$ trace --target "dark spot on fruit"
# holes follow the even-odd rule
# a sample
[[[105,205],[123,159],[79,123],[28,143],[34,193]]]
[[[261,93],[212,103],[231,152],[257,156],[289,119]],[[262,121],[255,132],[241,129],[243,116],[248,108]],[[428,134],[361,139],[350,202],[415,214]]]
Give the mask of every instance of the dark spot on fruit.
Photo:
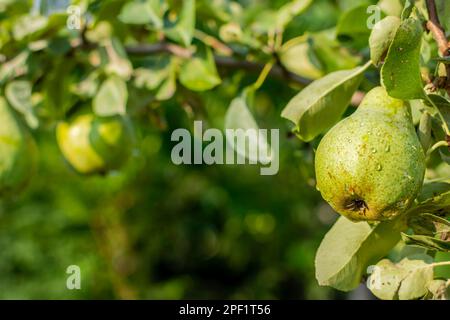
[[[352,211],[359,212],[364,215],[367,209],[368,210],[369,209],[366,202],[363,200],[357,197],[355,198],[350,199],[344,204],[345,208]]]

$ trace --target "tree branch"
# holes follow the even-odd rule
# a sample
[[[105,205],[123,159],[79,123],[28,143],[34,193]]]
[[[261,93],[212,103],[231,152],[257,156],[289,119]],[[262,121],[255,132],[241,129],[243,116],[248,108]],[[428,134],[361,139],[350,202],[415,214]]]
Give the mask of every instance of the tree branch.
[[[148,55],[166,53],[171,54],[186,59],[192,58],[194,52],[191,50],[171,43],[163,42],[153,44],[136,46],[132,47],[126,47],[126,52],[131,55]],[[239,60],[229,56],[214,55],[214,59],[217,66],[229,69],[240,69],[252,72],[258,73],[262,71],[265,65],[264,63],[245,60]],[[279,65],[274,65],[269,73],[271,77],[287,81],[304,86],[310,84],[312,80],[298,75],[287,70]],[[364,93],[357,91],[352,99],[352,105],[357,106],[361,101],[362,97],[364,97]]]
[[[127,47],[126,50],[127,53],[133,55],[150,55],[154,54],[167,53],[186,59],[192,57],[193,51],[189,49],[170,43],[164,42],[160,42],[152,44],[135,46],[136,47]]]
[[[186,59],[192,58],[194,52],[191,50],[171,43],[163,42],[147,45],[141,45],[134,47],[127,47],[126,50],[128,54],[135,55],[147,55],[164,53],[168,53]],[[233,69],[243,69],[252,72],[260,72],[264,67],[264,63],[248,61],[249,60],[238,60],[229,56],[225,56],[215,55],[214,58],[217,65],[221,67],[225,67]],[[305,85],[310,84],[311,80],[289,72],[285,77],[284,72],[279,66],[274,66],[269,75],[279,78],[283,78],[284,80],[288,80],[301,85]]]
[[[438,46],[440,54],[444,57],[450,56],[450,44],[447,39],[445,33],[444,29],[440,23],[439,18],[437,11],[435,0],[426,0],[427,8],[428,9],[429,19],[426,24],[428,29],[432,34]],[[446,71],[447,75],[446,88],[450,95],[450,65],[446,65]]]

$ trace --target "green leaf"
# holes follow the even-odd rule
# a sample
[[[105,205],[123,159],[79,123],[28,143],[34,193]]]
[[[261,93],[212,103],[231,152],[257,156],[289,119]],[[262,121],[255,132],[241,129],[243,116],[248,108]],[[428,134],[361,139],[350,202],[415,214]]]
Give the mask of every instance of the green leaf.
[[[169,68],[166,67],[162,68],[154,69],[142,68],[138,68],[134,70],[134,82],[137,88],[146,88],[150,90],[154,90],[169,76],[170,72]]]
[[[47,26],[47,18],[42,16],[33,16],[25,15],[20,18],[15,23],[12,31],[14,39],[17,41],[22,41],[25,37],[30,36],[43,29]]]
[[[391,300],[396,299],[405,300],[416,299],[424,296],[428,291],[428,285],[433,279],[433,267],[422,260],[411,260],[406,258],[395,264],[386,259],[382,260],[374,267],[373,272],[367,281],[368,287],[374,295],[381,299]]]
[[[282,112],[282,116],[297,125],[296,130],[299,138],[305,141],[310,141],[333,126],[341,118],[349,103],[353,94],[358,87],[363,77],[363,73],[371,63],[367,63],[366,65],[349,70],[342,70],[331,73],[322,78],[315,81],[306,87],[289,102]]]
[[[421,144],[424,150],[424,152],[428,152],[427,151],[431,145],[432,140],[431,133],[431,115],[427,112],[423,112],[421,117],[420,120],[418,130],[418,137]]]
[[[153,90],[160,86],[164,80],[168,78],[173,68],[170,56],[161,56],[159,57],[154,57],[147,59],[143,65],[138,67],[134,69],[133,73],[134,85],[139,88],[144,88],[149,90]]]
[[[381,8],[381,10],[387,14],[389,16],[395,16],[400,17],[403,7],[401,1],[402,0],[380,0],[377,5]]]
[[[302,36],[293,39],[284,44],[281,49],[279,54],[280,60],[283,66],[290,71],[298,75],[311,79],[317,79],[323,76],[323,67],[317,57],[309,42],[307,37]]]
[[[293,0],[283,5],[276,13],[276,29],[279,31],[283,31],[287,25],[291,22],[293,18],[303,12],[309,7],[313,0]]]
[[[369,40],[370,53],[371,59],[374,65],[378,65],[383,59],[387,51],[395,36],[397,30],[401,22],[400,18],[393,16],[388,16],[375,24],[370,35]]]
[[[30,56],[30,51],[24,50],[12,59],[9,61],[0,65],[0,85],[13,78],[24,74],[28,72],[29,68],[27,61]]]
[[[438,278],[449,279],[449,286],[450,284],[450,265],[444,265],[440,266],[436,266],[434,269],[435,274],[435,278]],[[450,252],[436,252],[434,261],[437,263],[439,262],[443,262],[450,261]]]
[[[178,43],[182,44],[186,46],[190,45],[192,40],[195,28],[195,9],[196,5],[195,0],[183,0],[183,6],[178,20],[174,26],[168,28],[164,31],[167,37]]]
[[[225,121],[224,128],[229,129],[236,130],[240,129],[246,131],[245,137],[248,138],[248,143],[241,144],[234,142],[234,136],[230,135],[228,131],[226,131],[227,142],[228,142],[240,157],[249,159],[253,163],[261,162],[265,164],[270,162],[272,159],[272,154],[270,146],[265,136],[258,134],[259,128],[253,116],[248,108],[246,100],[246,94],[244,93],[232,100],[225,116]]]
[[[390,96],[395,98],[408,100],[417,99],[424,99],[425,95],[422,83],[420,67],[420,53],[423,29],[419,20],[414,18],[408,18],[402,22],[397,30],[393,41],[389,49],[383,66],[381,70],[381,81]]]
[[[338,39],[343,42],[352,41],[358,47],[364,47],[367,45],[367,41],[371,31],[368,27],[368,22],[372,13],[368,12],[366,3],[345,12],[341,17],[336,27],[336,35]]]
[[[367,222],[362,222],[354,223],[344,217],[340,217],[324,238],[316,254],[315,264],[316,270],[316,277],[320,285],[327,285],[343,291],[349,291],[355,289],[360,283],[363,275],[369,265],[374,263],[387,254],[397,243],[400,239],[400,231],[405,228],[403,222],[398,219],[390,221],[381,222],[372,228]]]
[[[52,70],[45,76],[45,96],[44,94],[45,103],[48,109],[49,113],[53,113],[57,118],[62,117],[65,113],[73,105],[75,98],[70,92],[70,86],[72,73],[75,61],[70,59],[61,58],[56,61]]]
[[[126,112],[126,104],[128,96],[128,93],[125,81],[117,76],[111,76],[103,82],[98,92],[93,101],[93,108],[95,113],[99,116],[110,116],[119,114],[123,116]]]
[[[376,264],[371,270],[372,271],[367,281],[367,287],[374,295],[380,299],[387,300],[393,300],[398,298],[398,293],[399,287],[404,276],[404,270],[398,267],[388,259],[383,259]]]
[[[436,138],[440,140],[445,140],[445,133],[442,126],[442,119],[450,126],[450,101],[443,96],[436,94],[428,94],[427,96],[428,98],[424,102],[427,108],[431,115],[435,116],[439,123],[439,127],[433,127],[433,132]],[[440,113],[443,117],[441,118],[437,116]]]
[[[126,80],[130,78],[133,68],[131,63],[121,42],[117,37],[107,39],[104,43],[104,49],[108,58],[105,70],[108,75],[112,75],[114,74],[119,76]]]
[[[23,114],[28,124],[31,128],[35,128],[39,125],[39,121],[34,112],[31,98],[32,88],[30,81],[19,80],[21,81],[15,81],[8,83],[5,89],[5,95],[11,106],[15,108],[19,112]]]
[[[402,238],[405,243],[409,245],[419,246],[420,247],[425,248],[429,250],[433,250],[446,252],[450,252],[450,241],[446,241],[435,238],[430,236],[422,235],[408,235],[404,233],[402,233]]]
[[[347,11],[349,11],[357,7],[364,5],[368,6],[374,2],[371,0],[338,0],[336,1],[338,5],[340,10],[344,12]]]
[[[432,181],[425,181],[422,187],[422,189],[417,199],[419,202],[423,202],[429,199],[437,196],[446,192],[450,191],[450,179],[442,179],[444,180]]]
[[[404,6],[403,10],[401,14],[401,19],[404,20],[408,19],[414,8],[414,4],[415,0],[406,0]]]
[[[157,28],[161,28],[163,24],[160,14],[161,5],[159,0],[154,0],[138,1],[140,0],[126,3],[121,10],[120,14],[118,18],[124,23],[129,24],[151,24]]]
[[[439,216],[427,213],[418,214],[409,216],[408,220],[408,224],[413,230],[416,235],[426,235],[433,236],[445,232],[450,232],[450,221],[447,220]]]
[[[176,90],[176,62],[172,59],[171,59],[168,71],[168,74],[163,81],[159,86],[157,90],[156,96],[156,99],[161,101],[170,99],[174,94]]]
[[[218,74],[214,60],[211,50],[207,49],[206,57],[199,56],[191,58],[184,63],[181,68],[179,76],[179,79],[182,84],[189,89],[195,91],[204,91],[209,90],[220,84],[221,80]]]
[[[428,285],[428,289],[431,295],[431,299],[436,300],[449,300],[450,298],[450,281],[440,280],[432,280]]]
[[[309,38],[312,48],[321,64],[322,64],[326,73],[341,70],[354,68],[361,63],[361,59],[358,57],[351,54],[351,52],[334,39],[335,35],[329,29],[320,33],[316,33]]]
[[[408,214],[411,215],[421,213],[429,213],[433,214],[442,215],[449,214],[448,212],[450,209],[450,192],[446,191],[448,192],[439,193],[431,198],[427,198],[422,196],[418,197],[426,199],[417,205],[408,210]],[[427,193],[431,193],[429,189]],[[432,186],[435,187],[435,185]]]
[[[99,73],[95,71],[93,71],[82,80],[78,83],[74,83],[71,87],[71,92],[76,95],[83,99],[89,99],[94,97],[98,89],[99,85]]]
[[[436,5],[440,20],[445,30],[449,31],[450,27],[450,2],[446,0],[436,0]]]

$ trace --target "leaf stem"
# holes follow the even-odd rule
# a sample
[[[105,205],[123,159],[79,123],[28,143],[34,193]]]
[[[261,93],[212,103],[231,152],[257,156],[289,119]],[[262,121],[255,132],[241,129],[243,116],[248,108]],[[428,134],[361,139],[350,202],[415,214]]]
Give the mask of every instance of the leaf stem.
[[[450,265],[450,261],[445,261],[441,262],[436,262],[428,265],[427,267],[434,267],[445,266]]]
[[[262,85],[269,74],[273,66],[275,61],[273,59],[266,64],[265,65],[262,70],[256,81],[252,86],[255,91],[259,89]]]
[[[447,141],[439,141],[435,143],[427,152],[427,156],[428,156],[437,149],[441,147],[448,147],[448,145]]]

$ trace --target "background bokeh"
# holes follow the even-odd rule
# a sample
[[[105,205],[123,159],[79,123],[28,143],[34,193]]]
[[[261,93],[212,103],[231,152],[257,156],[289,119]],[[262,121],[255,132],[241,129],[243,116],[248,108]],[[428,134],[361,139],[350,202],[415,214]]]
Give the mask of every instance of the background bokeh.
[[[337,294],[317,285],[314,275],[313,258],[321,239],[335,217],[321,200],[313,186],[312,149],[293,138],[288,138],[287,131],[281,134],[280,172],[273,176],[261,176],[258,166],[227,165],[219,166],[195,165],[175,165],[171,163],[170,118],[166,129],[162,134],[143,119],[139,126],[139,146],[124,170],[104,176],[81,177],[67,165],[57,147],[52,129],[37,135],[40,152],[40,167],[29,188],[15,198],[2,200],[0,208],[0,298],[146,298],[150,299],[207,298],[334,298]],[[65,269],[72,264],[79,265],[82,273],[82,290],[67,291]],[[276,90],[276,84],[267,82],[267,91]],[[225,108],[212,102],[211,108]],[[164,107],[179,109],[175,103]],[[222,97],[224,105],[232,97]],[[275,105],[270,112],[277,112]]]

